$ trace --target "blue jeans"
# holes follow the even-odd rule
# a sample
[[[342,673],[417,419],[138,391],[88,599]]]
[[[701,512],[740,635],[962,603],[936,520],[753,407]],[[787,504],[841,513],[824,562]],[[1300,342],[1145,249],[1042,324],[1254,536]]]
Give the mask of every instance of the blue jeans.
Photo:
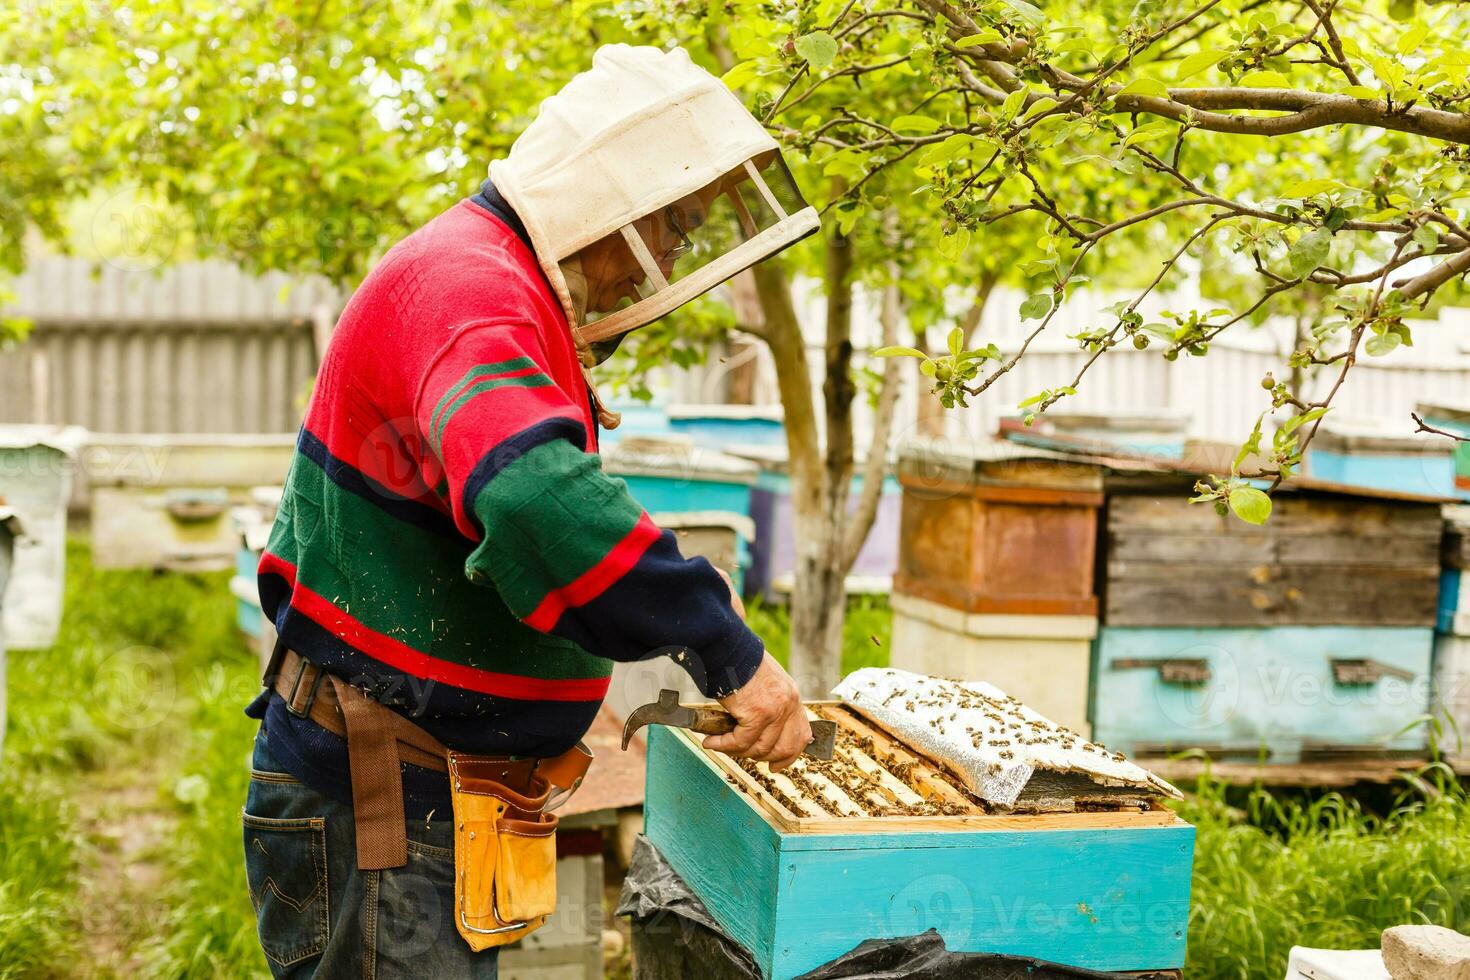
[[[451,820],[411,821],[407,827],[408,859],[406,867],[381,871],[362,871],[357,868],[353,809],[323,796],[289,775],[268,753],[263,735],[256,735],[249,790],[242,817],[246,869],[261,944],[276,980],[390,980],[431,977],[435,980],[492,980],[497,977],[497,949],[474,954],[456,931],[453,919],[454,870]]]

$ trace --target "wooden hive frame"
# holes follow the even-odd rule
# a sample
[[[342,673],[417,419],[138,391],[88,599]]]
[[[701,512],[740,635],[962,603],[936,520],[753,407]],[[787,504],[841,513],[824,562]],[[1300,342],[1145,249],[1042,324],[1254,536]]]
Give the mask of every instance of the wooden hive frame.
[[[674,732],[726,781],[742,790],[772,826],[783,833],[872,833],[935,830],[1016,830],[1132,828],[1175,825],[1179,821],[1172,811],[1156,800],[1148,809],[1087,810],[1067,813],[1023,814],[989,812],[983,803],[963,789],[958,781],[841,702],[808,702],[808,717],[834,721],[838,724],[837,758],[845,761],[871,779],[866,807],[860,797],[820,773],[797,768],[797,774],[765,772],[758,778],[738,761],[721,753],[705,751],[700,744],[701,737],[679,729]],[[883,805],[916,806],[930,802],[959,812],[930,815],[875,815],[869,810]]]

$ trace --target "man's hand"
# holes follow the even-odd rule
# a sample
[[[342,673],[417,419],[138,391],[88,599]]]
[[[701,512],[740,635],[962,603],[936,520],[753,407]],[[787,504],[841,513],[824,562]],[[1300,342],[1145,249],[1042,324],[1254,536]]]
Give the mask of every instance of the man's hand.
[[[812,732],[795,683],[775,659],[766,651],[761,665],[749,681],[734,693],[720,700],[737,722],[737,727],[729,734],[707,737],[703,743],[705,748],[731,755],[769,762],[771,771],[778,771],[790,765],[811,741]]]

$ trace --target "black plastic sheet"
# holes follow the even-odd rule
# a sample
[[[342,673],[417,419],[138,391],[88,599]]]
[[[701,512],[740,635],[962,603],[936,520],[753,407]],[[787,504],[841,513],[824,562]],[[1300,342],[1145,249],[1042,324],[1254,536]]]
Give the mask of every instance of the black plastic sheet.
[[[697,896],[646,837],[638,837],[615,914],[631,916],[636,980],[682,980],[694,976],[705,980],[763,980],[753,955],[723,930]],[[1115,978],[1121,976],[1010,955],[948,951],[939,933],[932,929],[922,934],[899,938],[864,941],[848,952],[796,980],[1028,980],[1076,980],[1080,978]],[[1128,975],[1131,980],[1163,980],[1180,976],[1177,971]]]

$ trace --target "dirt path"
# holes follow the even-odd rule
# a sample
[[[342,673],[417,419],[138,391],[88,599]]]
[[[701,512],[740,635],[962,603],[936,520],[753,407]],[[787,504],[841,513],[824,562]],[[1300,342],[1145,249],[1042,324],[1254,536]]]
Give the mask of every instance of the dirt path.
[[[167,907],[162,896],[166,850],[179,820],[177,811],[165,794],[164,781],[176,768],[170,755],[141,754],[91,776],[76,798],[78,824],[87,843],[82,866],[80,917],[85,926],[81,938],[88,948],[89,976],[99,978],[136,978],[143,975],[143,944],[156,935]]]

